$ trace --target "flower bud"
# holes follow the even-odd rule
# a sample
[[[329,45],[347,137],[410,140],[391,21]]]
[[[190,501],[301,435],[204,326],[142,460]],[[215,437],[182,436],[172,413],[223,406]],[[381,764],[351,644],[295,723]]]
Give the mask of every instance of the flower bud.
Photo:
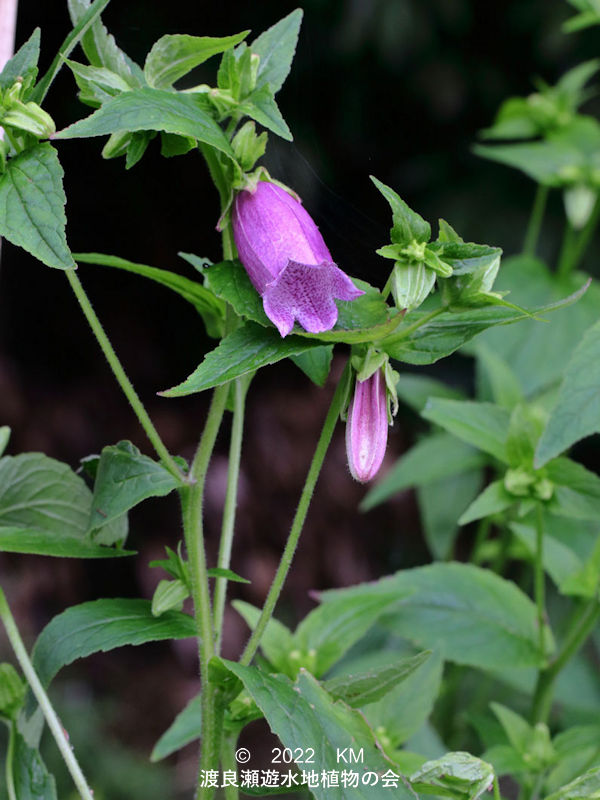
[[[306,331],[317,333],[329,330],[335,325],[339,313],[334,299],[350,301],[365,293],[355,287],[351,279],[337,267],[315,223],[300,203],[281,187],[270,182],[260,181],[254,189],[248,188],[238,193],[234,201],[232,214],[233,232],[240,259],[251,281],[262,297],[265,313],[278,329],[282,337],[290,333],[296,319]]]
[[[375,477],[382,463],[387,444],[388,428],[388,401],[386,384],[383,369],[379,369],[364,381],[356,381],[355,392],[347,413],[346,438],[346,446],[349,469],[353,477],[360,482],[366,482]]]

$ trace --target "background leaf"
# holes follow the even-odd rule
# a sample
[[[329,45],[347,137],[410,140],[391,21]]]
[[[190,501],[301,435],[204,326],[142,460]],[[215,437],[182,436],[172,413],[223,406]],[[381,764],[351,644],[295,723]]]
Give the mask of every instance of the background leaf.
[[[439,398],[431,398],[422,413],[424,418],[441,426],[447,431],[465,442],[493,456],[501,461],[506,462],[506,442],[509,426],[509,414],[504,408],[492,404],[469,401],[457,401]]]
[[[303,11],[299,8],[292,12],[260,35],[251,43],[251,51],[260,56],[256,87],[259,88],[267,83],[274,95],[282,86],[289,73],[294,56],[303,15]]]
[[[152,762],[162,760],[191,742],[201,738],[201,696],[197,695],[189,701],[185,708],[179,713],[171,725],[159,739],[153,749],[150,758]]]

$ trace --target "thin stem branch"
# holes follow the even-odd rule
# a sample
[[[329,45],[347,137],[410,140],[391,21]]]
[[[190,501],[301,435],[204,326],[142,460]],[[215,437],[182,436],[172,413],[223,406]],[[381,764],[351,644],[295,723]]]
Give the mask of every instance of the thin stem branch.
[[[523,246],[523,255],[534,256],[535,254],[548,198],[549,188],[541,184],[538,184]]]
[[[584,254],[591,239],[596,229],[600,216],[600,196],[596,201],[592,211],[584,227],[580,232],[575,244],[572,269],[576,268]]]
[[[559,278],[564,279],[570,274],[575,264],[576,244],[577,239],[575,230],[568,218],[565,223],[565,227],[561,249],[557,269],[557,274]]]
[[[567,626],[567,634],[560,652],[550,664],[539,672],[532,705],[531,718],[533,722],[547,722],[551,709],[554,687],[557,678],[563,668],[578,651],[592,632],[600,617],[600,602],[594,598],[586,602],[582,602],[575,610]]]
[[[65,270],[66,275],[82,310],[107,360],[116,379],[127,398],[140,423],[166,469],[182,483],[184,479],[184,475],[168,451],[117,356],[107,335],[95,312],[89,299],[79,279],[74,270]]]
[[[245,400],[250,381],[247,377],[237,378],[233,384],[234,396],[234,406],[230,444],[227,486],[222,525],[220,544],[217,567],[228,570],[230,564],[236,513],[238,488],[245,410]],[[220,652],[224,611],[228,580],[224,578],[216,578],[214,593],[214,610],[215,650],[217,654]]]
[[[392,344],[407,338],[416,330],[422,327],[430,322],[438,316],[448,310],[444,307],[439,307],[407,327],[402,329],[398,333],[385,337],[385,344]]]
[[[18,800],[14,782],[13,763],[15,743],[16,727],[16,722],[11,722],[9,732],[9,741],[6,755],[5,774],[6,784],[8,796],[8,800]]]
[[[93,794],[87,783],[56,713],[33,667],[13,617],[2,589],[0,587],[0,615],[10,642],[18,662],[37,700],[58,747],[82,800],[93,800]]]
[[[257,623],[240,659],[241,664],[248,665],[254,656],[266,627],[271,618],[289,570],[300,537],[317,480],[345,397],[349,372],[348,363],[337,386],[320,435],[306,479],[286,544],[276,573]]]
[[[202,739],[200,771],[218,769],[221,741],[221,727],[219,718],[217,692],[209,680],[209,662],[215,654],[215,637],[212,621],[211,602],[208,579],[203,527],[203,499],[207,471],[224,412],[229,388],[228,384],[215,388],[203,433],[190,470],[191,485],[182,488],[181,493],[184,521],[184,532],[187,550],[198,639],[202,693]],[[199,780],[197,797],[206,800],[213,797],[214,793],[211,787],[202,787]]]
[[[534,560],[534,594],[536,605],[540,656],[545,657],[545,623],[546,619],[545,598],[545,578],[543,560],[544,535],[543,514],[542,504],[538,502],[536,512],[536,548]]]

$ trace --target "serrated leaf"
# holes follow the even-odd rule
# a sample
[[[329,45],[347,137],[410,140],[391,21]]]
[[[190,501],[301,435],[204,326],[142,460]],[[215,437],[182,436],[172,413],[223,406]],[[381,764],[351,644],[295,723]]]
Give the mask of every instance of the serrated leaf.
[[[209,101],[200,95],[179,93],[149,88],[140,88],[123,93],[110,100],[90,116],[79,121],[56,133],[54,138],[61,139],[92,137],[118,132],[147,130],[162,131],[191,137],[233,157],[231,147],[224,133],[212,116]]]
[[[550,510],[557,515],[584,520],[597,520],[600,515],[600,477],[579,464],[567,458],[562,457],[554,460],[547,464],[546,469],[547,477],[556,485],[555,494],[549,506]]]
[[[246,30],[234,35],[223,37],[195,36],[181,34],[165,35],[155,42],[147,56],[144,67],[144,75],[149,86],[160,89],[170,89],[174,83],[193,69],[215,55],[230,49],[244,40],[250,31]]]
[[[254,323],[248,322],[223,339],[217,348],[210,352],[196,370],[182,384],[160,393],[167,397],[176,397],[192,394],[230,381],[238,377],[252,373],[258,369],[286,358],[300,354],[320,345],[319,340],[310,340],[300,336],[292,335],[282,338],[275,329],[264,328]]]
[[[91,493],[81,478],[66,465],[37,452],[12,457],[8,456],[0,459],[0,550],[59,556],[82,557],[108,557],[130,554],[113,548],[99,547],[88,534],[87,525],[91,508]],[[124,530],[121,540],[127,534]]]
[[[582,341],[576,348],[566,368],[556,403],[537,447],[534,465],[539,468],[581,439],[600,431],[600,322],[587,330]]]
[[[535,605],[515,584],[496,575],[490,571],[466,564],[452,562],[436,564],[402,571],[380,581],[322,593],[324,603],[342,594],[350,596],[365,594],[413,591],[392,610],[382,616],[380,624],[411,641],[422,649],[439,649],[446,659],[490,670],[519,666],[523,667],[543,664],[543,658],[539,652],[539,638]]]
[[[157,618],[152,615],[150,602],[146,600],[117,598],[86,602],[70,608],[53,618],[42,631],[38,637],[32,652],[32,661],[41,682],[47,687],[60,669],[76,660],[98,652],[104,652],[127,645],[139,645],[149,642],[194,637],[197,633],[194,621],[190,616],[174,611],[166,612]]]
[[[92,509],[89,521],[89,530],[96,530],[126,512],[145,499],[154,496],[161,497],[168,494],[179,485],[177,479],[160,464],[142,454],[131,442],[123,441],[116,445],[103,448],[97,470],[92,501]]]
[[[546,800],[595,800],[600,794],[600,766],[589,770],[568,784],[546,797]]]
[[[268,85],[264,85],[256,90],[245,99],[238,107],[238,111],[249,117],[285,140],[292,141],[293,137],[290,130],[281,113],[274,99],[272,88]]]
[[[458,520],[459,525],[465,525],[477,520],[495,515],[511,507],[518,499],[506,490],[503,481],[497,480],[488,485],[478,497],[474,499]]]
[[[431,398],[422,413],[424,418],[444,428],[447,432],[482,451],[486,452],[503,462],[507,462],[506,447],[506,442],[508,435],[510,417],[505,408],[489,403],[481,403],[470,401],[457,401],[439,398]]]
[[[309,672],[301,670],[294,684],[282,676],[267,675],[255,667],[244,667],[236,663],[224,661],[224,665],[239,678],[265,716],[272,730],[280,739],[283,745],[293,751],[298,747],[305,747],[308,741],[318,742],[313,769],[320,774],[322,770],[340,770],[336,754],[349,747],[357,751],[363,747],[364,763],[368,769],[381,774],[390,773],[398,775],[393,763],[384,756],[376,743],[375,736],[362,715],[340,701],[334,701]],[[380,780],[376,785],[352,787],[340,785],[335,794],[337,800],[389,800],[390,792]],[[415,796],[402,777],[398,776],[398,784],[393,791],[394,797],[403,800],[415,800]],[[332,800],[331,789],[320,783],[311,790],[316,800]]]
[[[201,720],[201,696],[197,695],[189,701],[185,708],[179,713],[169,728],[162,735],[153,748],[150,759],[153,763],[163,759],[182,748],[191,742],[200,738],[202,729]]]
[[[18,800],[57,800],[56,786],[54,778],[48,771],[37,749],[30,747],[18,730],[14,730],[12,734],[14,738],[12,757],[13,764],[12,769],[15,793]]]
[[[268,83],[273,94],[277,93],[282,86],[290,71],[296,48],[303,13],[302,9],[296,9],[270,28],[265,31],[253,41],[250,47],[252,53],[256,53],[260,58],[257,77],[257,89]]]
[[[431,236],[431,227],[423,218],[411,209],[399,196],[396,192],[373,176],[369,177],[391,206],[393,217],[393,227],[391,231],[391,238],[393,243],[405,246],[413,242],[424,243],[428,242]]]
[[[67,270],[75,266],[67,245],[65,233],[66,219],[64,209],[66,202],[62,181],[63,171],[54,148],[49,143],[40,143],[26,150],[8,161],[5,172],[0,176],[0,234],[16,245],[23,248],[48,266]]]
[[[485,457],[473,447],[456,440],[456,438],[445,433],[436,433],[421,440],[410,450],[403,454],[391,470],[367,494],[361,503],[361,510],[368,510],[383,502],[395,494],[410,487],[424,486],[483,465],[486,461]]]
[[[144,77],[142,69],[118,47],[113,36],[109,33],[99,17],[94,19],[92,25],[86,29],[81,39],[81,45],[92,66],[107,68],[121,76],[131,88],[139,87],[144,84]],[[68,0],[69,12],[73,25],[78,26],[89,11],[91,6],[90,0]]]
[[[242,577],[230,569],[217,567],[207,569],[207,576],[214,578],[223,578],[233,582],[249,584],[252,582],[247,579]]]
[[[79,98],[83,103],[97,107],[108,101],[118,94],[131,88],[121,76],[103,67],[94,67],[67,60],[67,64],[73,73],[79,90]]]
[[[23,99],[28,100],[28,89],[34,84],[38,71],[38,64],[40,49],[40,28],[35,28],[30,37],[6,63],[0,74],[0,90],[5,90],[11,88],[19,77],[22,79],[23,87],[25,91]]]
[[[324,386],[330,371],[333,354],[333,345],[322,345],[324,346],[314,348],[298,355],[290,357],[292,361],[300,369],[318,386]]]
[[[203,318],[209,335],[216,337],[220,335],[220,327],[225,315],[225,304],[210,291],[199,283],[173,272],[142,264],[137,263],[115,256],[96,253],[78,253],[73,255],[77,262],[114,267],[140,275],[156,282],[172,290],[192,304]]]
[[[494,771],[492,766],[484,761],[468,753],[459,751],[448,753],[438,759],[426,762],[409,778],[415,789],[419,790],[426,794],[432,793],[455,797],[464,795],[470,800],[476,800],[486,791],[490,789],[494,780]]]
[[[405,680],[430,657],[432,651],[424,651],[414,656],[402,659],[392,665],[382,667],[358,674],[347,674],[327,680],[323,683],[323,688],[336,699],[340,699],[353,708],[361,708],[379,700]]]

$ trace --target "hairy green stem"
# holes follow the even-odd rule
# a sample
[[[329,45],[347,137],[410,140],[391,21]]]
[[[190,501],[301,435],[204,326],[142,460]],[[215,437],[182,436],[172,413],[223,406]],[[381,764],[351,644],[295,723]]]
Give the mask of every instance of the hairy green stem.
[[[271,618],[289,570],[307,514],[314,490],[345,397],[350,371],[348,363],[337,386],[322,429],[301,495],[290,531],[280,562],[257,623],[240,659],[241,664],[248,665],[254,656],[266,627]]]
[[[600,602],[594,598],[586,602],[584,600],[575,610],[567,625],[567,634],[562,647],[555,659],[539,672],[533,699],[531,717],[533,723],[548,721],[551,709],[555,682],[562,669],[579,650],[593,630],[600,617]]]
[[[140,423],[166,469],[182,483],[184,479],[184,475],[168,451],[117,356],[107,335],[95,312],[89,299],[75,271],[71,270],[65,270],[66,275],[82,310],[107,360],[116,379],[127,398]]]
[[[546,619],[545,596],[545,578],[543,560],[544,535],[543,514],[542,504],[538,502],[536,510],[536,547],[534,559],[534,594],[537,612],[537,618],[540,656],[545,657],[545,623]]]
[[[222,525],[220,544],[217,567],[224,569],[228,569],[230,565],[234,531],[244,423],[245,409],[245,400],[250,381],[247,377],[240,377],[233,382],[234,404],[230,444],[227,486]],[[213,609],[215,637],[215,651],[219,655],[221,645],[223,620],[227,588],[227,578],[217,578],[215,583]]]
[[[28,683],[40,707],[61,754],[82,800],[93,800],[93,794],[86,781],[58,717],[33,667],[9,607],[3,591],[0,587],[0,615],[10,642],[18,662]]]
[[[215,636],[212,621],[211,602],[208,579],[203,527],[203,502],[206,477],[211,456],[224,413],[229,386],[218,386],[214,391],[205,426],[190,471],[190,485],[181,489],[181,494],[184,522],[184,533],[187,551],[198,639],[202,696],[202,739],[200,771],[217,769],[220,757],[221,727],[219,716],[219,693],[209,682],[209,662],[215,654]],[[215,795],[212,787],[201,787],[199,781],[197,797],[207,800]]]
[[[232,737],[224,737],[222,748],[222,766],[224,771],[237,773],[237,763],[235,757],[235,750],[237,742],[237,736]],[[238,785],[231,785],[224,788],[224,792],[225,800],[238,800],[239,796]]]
[[[536,251],[538,241],[542,223],[545,212],[549,189],[548,187],[541,184],[538,184],[523,246],[523,254],[529,256],[534,256]]]

